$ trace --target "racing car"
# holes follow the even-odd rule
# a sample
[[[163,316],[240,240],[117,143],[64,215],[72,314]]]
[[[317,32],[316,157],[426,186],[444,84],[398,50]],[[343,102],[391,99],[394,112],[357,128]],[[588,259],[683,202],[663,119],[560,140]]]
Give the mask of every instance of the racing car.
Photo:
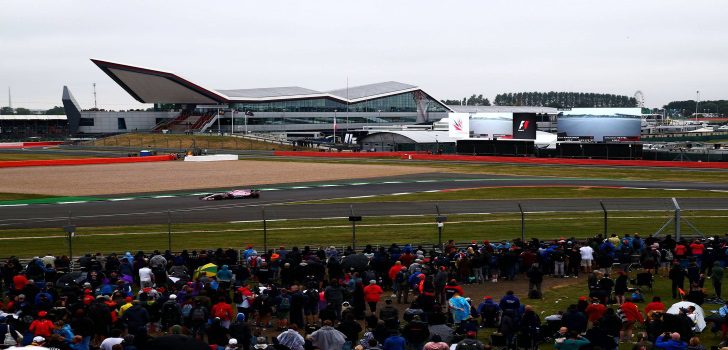
[[[240,199],[255,198],[259,198],[260,192],[259,190],[251,189],[241,189],[239,190],[234,190],[226,192],[209,194],[205,195],[199,199],[209,201],[217,200]]]

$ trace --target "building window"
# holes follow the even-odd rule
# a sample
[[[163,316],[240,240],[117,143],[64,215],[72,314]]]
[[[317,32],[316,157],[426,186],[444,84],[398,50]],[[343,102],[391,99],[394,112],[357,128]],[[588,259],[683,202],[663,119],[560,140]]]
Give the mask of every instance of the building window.
[[[94,126],[94,118],[80,118],[79,122],[79,126]]]
[[[127,129],[125,121],[125,118],[117,118],[118,126],[118,130],[125,130]]]

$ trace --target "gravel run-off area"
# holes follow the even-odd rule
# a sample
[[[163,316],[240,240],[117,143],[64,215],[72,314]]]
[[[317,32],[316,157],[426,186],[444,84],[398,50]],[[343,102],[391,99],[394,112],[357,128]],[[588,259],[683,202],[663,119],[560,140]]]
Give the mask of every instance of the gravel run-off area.
[[[427,168],[384,165],[365,165],[318,163],[261,161],[241,161],[204,162],[191,162],[175,161],[148,163],[11,168],[0,169],[0,193],[22,193],[67,196],[109,195],[116,194],[172,191],[230,187],[235,188],[284,183],[325,181],[368,178],[414,174],[427,172]]]

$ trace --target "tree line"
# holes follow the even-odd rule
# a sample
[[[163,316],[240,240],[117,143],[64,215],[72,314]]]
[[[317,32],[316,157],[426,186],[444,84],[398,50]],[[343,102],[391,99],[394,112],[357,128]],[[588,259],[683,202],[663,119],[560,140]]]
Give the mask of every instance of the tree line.
[[[497,94],[492,104],[499,106],[538,106],[560,108],[587,107],[637,107],[638,103],[636,98],[622,95],[595,93],[572,92],[525,92],[507,93]],[[482,94],[478,95],[473,94],[471,97],[460,100],[446,99],[448,100],[441,100],[445,105],[491,106],[491,103],[488,98],[484,98]]]
[[[471,97],[467,98],[465,97],[461,100],[450,100],[452,99],[445,100],[441,100],[442,103],[446,105],[457,105],[480,106],[491,106],[491,103],[488,98],[484,98],[482,94],[477,95],[477,97],[474,93]]]
[[[35,114],[31,110],[23,107],[13,108],[7,106],[0,108],[0,115],[28,115]],[[41,113],[37,114],[52,115],[65,115],[64,107],[56,106]]]
[[[632,97],[621,95],[598,93],[570,92],[528,92],[506,93],[496,95],[494,101],[495,105],[504,106],[538,106],[560,108],[597,107],[637,107],[638,103],[636,99]]]
[[[711,100],[701,101],[698,103],[694,100],[687,100],[683,101],[672,101],[662,107],[672,115],[680,115],[686,117],[692,115],[696,112],[696,104],[697,106],[697,113],[705,115],[719,115],[728,113],[728,100]]]

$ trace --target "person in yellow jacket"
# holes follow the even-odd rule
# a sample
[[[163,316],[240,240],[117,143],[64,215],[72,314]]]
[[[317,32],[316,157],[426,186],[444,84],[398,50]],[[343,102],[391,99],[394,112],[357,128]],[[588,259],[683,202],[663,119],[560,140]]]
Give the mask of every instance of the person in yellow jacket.
[[[133,299],[130,297],[126,297],[125,300],[125,304],[123,305],[119,308],[118,316],[120,319],[123,315],[123,313],[133,305],[132,303]]]

